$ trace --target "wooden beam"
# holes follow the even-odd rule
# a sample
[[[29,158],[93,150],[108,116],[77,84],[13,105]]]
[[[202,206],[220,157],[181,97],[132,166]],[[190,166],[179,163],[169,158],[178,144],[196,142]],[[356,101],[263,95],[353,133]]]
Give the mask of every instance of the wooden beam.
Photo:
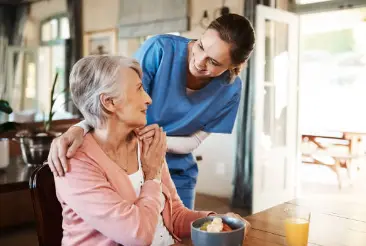
[[[0,0],[0,5],[19,5],[29,3],[33,3],[42,1],[46,1],[44,0]]]

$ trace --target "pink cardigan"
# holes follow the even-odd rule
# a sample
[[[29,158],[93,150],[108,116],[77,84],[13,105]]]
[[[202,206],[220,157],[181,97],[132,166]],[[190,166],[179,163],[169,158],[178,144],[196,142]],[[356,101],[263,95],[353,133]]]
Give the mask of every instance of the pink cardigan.
[[[56,193],[63,210],[63,236],[62,245],[92,245],[105,246],[122,244],[127,246],[142,245],[151,245],[158,220],[160,204],[160,185],[153,181],[146,181],[141,189],[140,196],[137,197],[127,174],[111,160],[105,154],[94,139],[91,134],[87,134],[82,145],[73,158],[69,160],[70,171],[63,177],[55,177]],[[162,174],[162,191],[166,198],[165,207],[162,213],[165,225],[169,231],[178,242],[181,238],[190,236],[190,225],[192,221],[210,214],[212,212],[197,212],[185,208],[177,193],[165,163]]]

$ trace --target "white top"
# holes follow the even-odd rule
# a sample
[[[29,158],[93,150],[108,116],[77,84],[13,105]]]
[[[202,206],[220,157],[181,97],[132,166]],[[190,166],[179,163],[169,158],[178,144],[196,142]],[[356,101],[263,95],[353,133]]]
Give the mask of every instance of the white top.
[[[161,191],[161,207],[157,225],[153,241],[151,245],[154,246],[164,246],[171,245],[175,243],[174,240],[167,229],[164,224],[163,219],[161,212],[162,212],[165,206],[165,197]],[[140,147],[138,143],[138,154],[137,152],[139,168],[137,172],[134,173],[129,175],[129,178],[132,184],[137,196],[139,196],[141,188],[144,182],[144,175],[141,167],[140,152]]]

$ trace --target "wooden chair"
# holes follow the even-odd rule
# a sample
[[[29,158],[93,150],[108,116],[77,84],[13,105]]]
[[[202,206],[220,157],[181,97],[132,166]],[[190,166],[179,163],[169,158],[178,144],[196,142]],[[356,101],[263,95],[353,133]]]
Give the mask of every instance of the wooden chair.
[[[54,180],[53,175],[48,165],[42,165],[33,172],[30,178],[29,184],[31,193],[32,200],[36,221],[38,238],[40,246],[56,246],[61,245],[62,236],[63,232],[62,225],[62,209],[56,196]]]
[[[341,168],[346,168],[350,184],[352,184],[352,164],[357,160],[366,156],[362,145],[362,134],[352,133],[333,132],[333,133],[318,135],[302,135],[302,163],[317,164],[326,166],[336,173],[339,187],[341,190],[343,182],[341,178]]]

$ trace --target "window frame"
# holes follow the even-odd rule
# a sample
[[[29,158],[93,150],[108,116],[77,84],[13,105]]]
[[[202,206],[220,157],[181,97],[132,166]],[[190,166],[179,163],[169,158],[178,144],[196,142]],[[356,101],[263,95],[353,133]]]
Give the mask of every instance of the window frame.
[[[338,10],[347,9],[354,8],[352,9],[364,7],[366,6],[366,1],[364,0],[347,0],[349,1],[341,0],[334,0],[318,2],[314,3],[302,4],[296,2],[296,0],[293,0],[289,5],[289,11],[293,12],[300,15],[303,14],[318,13],[322,12]]]
[[[40,22],[40,29],[39,34],[40,46],[49,46],[63,44],[66,42],[64,41],[70,38],[61,38],[61,19],[64,18],[68,18],[67,14],[65,13],[59,13],[61,14],[57,14],[44,19]],[[51,20],[56,20],[57,22],[57,35],[56,39],[52,39],[47,41],[43,41],[42,38],[42,29],[43,25],[47,23],[53,21]],[[69,22],[69,26],[70,28],[70,24]],[[70,29],[69,27],[69,31],[70,33]]]
[[[61,45],[65,47],[66,54],[68,51],[66,50],[70,49],[70,46],[71,36],[67,38],[61,38],[61,19],[66,18],[68,19],[69,23],[69,34],[71,35],[70,24],[70,22],[67,13],[62,12],[48,17],[40,21],[39,38],[40,42],[39,45],[40,47],[45,46],[50,48],[54,46]],[[52,21],[53,20],[57,20],[57,38],[46,41],[42,41],[42,29],[43,25],[47,23]],[[65,99],[67,102],[64,106],[64,110],[68,112],[73,113],[73,109],[71,108],[69,104],[70,98],[69,92],[65,94]],[[64,88],[69,88],[69,85],[68,76],[65,74],[64,81],[60,81],[64,86]],[[65,72],[69,69],[68,68],[67,62],[68,64],[67,56],[65,56]]]

